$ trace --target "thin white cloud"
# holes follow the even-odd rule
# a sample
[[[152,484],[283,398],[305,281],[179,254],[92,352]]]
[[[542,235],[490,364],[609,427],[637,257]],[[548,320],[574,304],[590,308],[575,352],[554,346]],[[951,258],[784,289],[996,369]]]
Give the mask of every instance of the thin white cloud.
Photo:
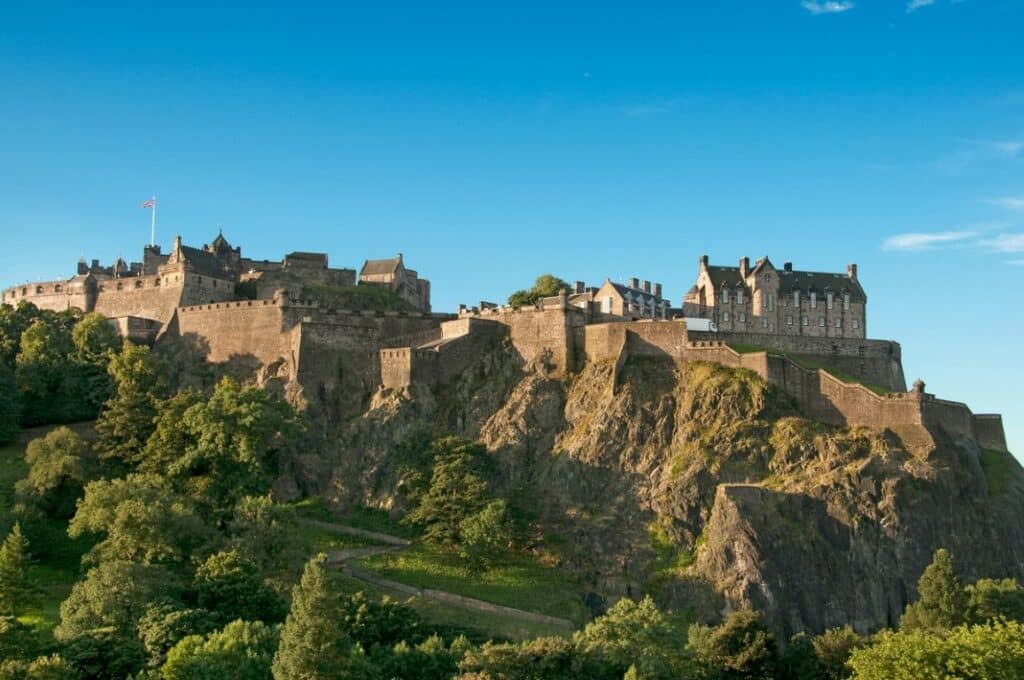
[[[928,249],[943,245],[957,244],[977,236],[977,232],[973,231],[961,230],[963,231],[927,232],[914,232],[894,235],[886,239],[881,246],[884,251],[916,251]]]
[[[921,8],[933,5],[935,2],[935,0],[911,0],[907,5],[907,12],[910,13],[915,11]]]
[[[989,202],[995,205],[1012,210],[1024,210],[1024,195],[1017,196],[1010,196],[993,199]]]
[[[1002,233],[993,238],[980,241],[980,245],[1000,253],[1017,253],[1024,252],[1024,233],[1018,233],[1014,234]]]
[[[808,0],[804,0],[801,4],[803,8],[810,12],[812,15],[833,14],[842,13],[850,10],[854,8],[854,2],[847,0],[828,0],[824,1]]]
[[[992,145],[995,150],[1001,154],[1015,157],[1021,154],[1024,149],[1024,140],[1009,140],[1007,141],[993,142]]]

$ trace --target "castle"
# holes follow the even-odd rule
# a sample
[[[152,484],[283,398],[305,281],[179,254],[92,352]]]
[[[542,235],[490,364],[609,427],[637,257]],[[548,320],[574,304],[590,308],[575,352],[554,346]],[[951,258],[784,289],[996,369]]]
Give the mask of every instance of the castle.
[[[179,237],[166,257],[157,246],[146,247],[142,263],[115,262],[110,268],[81,262],[76,275],[67,280],[11,287],[3,292],[4,304],[29,302],[54,311],[75,307],[104,314],[128,337],[146,343],[183,345],[208,361],[249,367],[263,380],[279,380],[311,406],[332,417],[360,414],[377,389],[440,388],[476,364],[486,353],[503,348],[552,376],[570,375],[590,363],[609,362],[616,376],[629,358],[663,358],[674,362],[711,361],[752,370],[790,394],[807,415],[827,423],[897,429],[905,425],[923,425],[955,436],[971,436],[983,447],[1006,451],[1001,416],[974,414],[964,404],[938,399],[919,382],[907,392],[898,342],[866,338],[866,296],[852,264],[844,275],[797,271],[788,263],[779,271],[764,257],[751,268],[746,257],[735,268],[709,265],[706,255],[700,259],[696,282],[677,309],[671,307],[659,284],[632,278],[628,286],[607,280],[597,288],[578,282],[570,289],[521,309],[487,303],[450,314],[431,313],[429,283],[405,266],[403,257],[365,261],[361,271],[331,268],[324,253],[289,253],[280,262],[249,260],[221,235],[200,249],[184,246]],[[367,288],[386,290],[398,307],[356,309],[326,292]]]

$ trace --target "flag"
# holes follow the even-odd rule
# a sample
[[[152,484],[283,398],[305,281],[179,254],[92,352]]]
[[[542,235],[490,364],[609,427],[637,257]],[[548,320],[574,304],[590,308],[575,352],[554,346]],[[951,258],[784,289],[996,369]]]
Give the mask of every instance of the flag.
[[[154,208],[156,204],[156,198],[150,199],[142,202],[140,206],[142,208]]]

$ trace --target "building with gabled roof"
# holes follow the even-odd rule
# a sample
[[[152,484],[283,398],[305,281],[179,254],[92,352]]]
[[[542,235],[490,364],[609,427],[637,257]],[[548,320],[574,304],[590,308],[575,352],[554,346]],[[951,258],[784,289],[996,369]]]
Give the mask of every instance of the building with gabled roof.
[[[386,288],[408,302],[414,308],[423,312],[430,312],[430,282],[424,279],[420,279],[417,272],[405,267],[402,254],[398,253],[394,258],[371,260],[365,260],[359,275],[359,283],[378,286]]]
[[[767,257],[760,258],[752,268],[748,257],[741,258],[737,267],[710,265],[706,255],[700,258],[697,280],[683,299],[684,316],[710,319],[721,332],[845,338],[866,338],[866,295],[858,279],[856,263],[848,265],[846,273],[819,272],[795,270],[789,262],[778,270]]]

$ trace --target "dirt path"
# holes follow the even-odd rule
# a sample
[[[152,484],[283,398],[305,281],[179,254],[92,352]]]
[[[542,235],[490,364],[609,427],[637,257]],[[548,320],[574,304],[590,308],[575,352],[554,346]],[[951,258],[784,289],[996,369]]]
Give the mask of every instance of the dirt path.
[[[349,548],[333,551],[327,554],[327,565],[342,571],[348,575],[375,587],[382,588],[460,608],[501,615],[516,620],[558,627],[570,631],[576,627],[569,620],[491,603],[445,591],[416,587],[388,579],[350,564],[352,560],[385,553],[399,551],[411,545],[410,541],[394,536],[316,520],[302,520],[305,524],[326,530],[375,541],[385,545]]]

